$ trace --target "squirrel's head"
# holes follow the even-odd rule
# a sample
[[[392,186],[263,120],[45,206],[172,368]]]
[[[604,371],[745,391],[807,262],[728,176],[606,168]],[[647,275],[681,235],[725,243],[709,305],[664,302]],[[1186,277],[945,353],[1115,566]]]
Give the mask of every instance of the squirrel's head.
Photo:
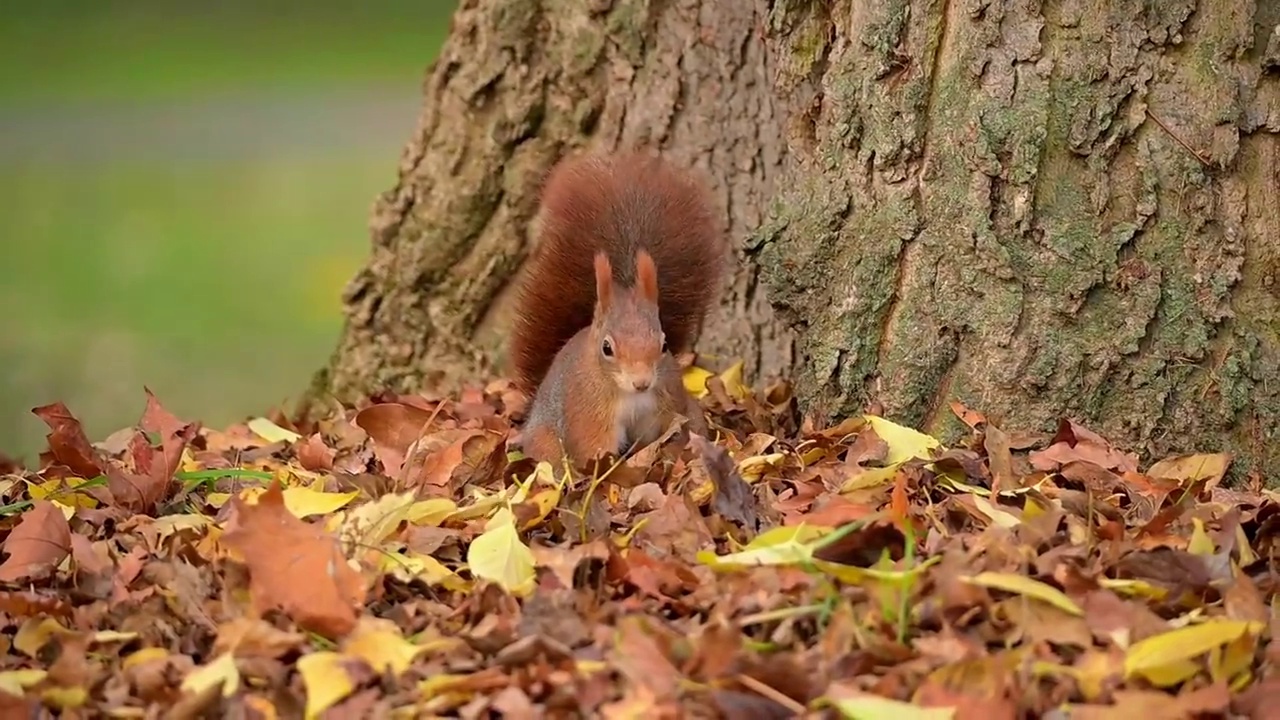
[[[595,356],[606,375],[614,380],[620,390],[627,393],[643,393],[651,391],[657,383],[658,362],[668,349],[659,316],[657,273],[653,258],[642,249],[636,256],[635,287],[623,288],[614,285],[609,257],[603,252],[595,255],[595,273],[597,301],[591,337],[595,344]]]

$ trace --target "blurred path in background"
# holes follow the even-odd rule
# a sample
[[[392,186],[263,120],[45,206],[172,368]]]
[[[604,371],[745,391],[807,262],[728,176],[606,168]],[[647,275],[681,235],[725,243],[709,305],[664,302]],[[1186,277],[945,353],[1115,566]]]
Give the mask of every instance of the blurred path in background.
[[[356,87],[324,92],[272,92],[185,99],[157,99],[128,102],[104,100],[65,103],[47,102],[0,110],[0,163],[80,163],[133,161],[174,162],[222,161],[265,153],[310,155],[351,151],[380,152],[393,172],[397,155],[386,156],[389,147],[394,154],[405,141],[416,119],[420,98],[401,87]]]

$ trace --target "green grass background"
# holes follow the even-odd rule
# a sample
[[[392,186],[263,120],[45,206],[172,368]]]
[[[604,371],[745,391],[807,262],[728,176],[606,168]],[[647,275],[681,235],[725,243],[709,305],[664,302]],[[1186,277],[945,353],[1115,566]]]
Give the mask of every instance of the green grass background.
[[[294,398],[331,351],[340,325],[339,298],[343,285],[365,258],[369,207],[377,193],[393,185],[400,150],[413,128],[423,74],[444,39],[454,3],[446,0],[287,3],[240,1],[205,4],[137,0],[130,2],[49,2],[8,9],[0,30],[0,265],[6,272],[0,287],[0,452],[33,458],[43,445],[45,428],[29,411],[35,405],[64,400],[96,439],[137,420],[146,384],[177,414],[219,426]],[[244,121],[211,140],[199,133],[232,124],[226,118]],[[91,124],[93,132],[76,130],[71,121]]]

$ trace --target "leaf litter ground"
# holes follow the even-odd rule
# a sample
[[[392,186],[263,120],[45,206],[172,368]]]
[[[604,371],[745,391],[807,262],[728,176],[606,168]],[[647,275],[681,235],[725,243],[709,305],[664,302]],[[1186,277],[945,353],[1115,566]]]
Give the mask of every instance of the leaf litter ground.
[[[536,464],[508,448],[526,400],[503,381],[450,398],[382,397],[310,422],[275,415],[217,431],[174,417],[149,393],[140,423],[94,444],[61,403],[33,410],[49,425],[49,447],[35,468],[2,467],[4,558],[0,571],[2,716],[294,718],[466,717],[747,718],[822,717],[928,719],[1273,717],[1280,709],[1280,685],[1270,644],[1277,593],[1271,559],[1280,518],[1276,496],[1266,490],[1222,487],[1228,456],[1179,455],[1141,469],[1135,457],[1073,421],[1042,437],[1015,433],[956,403],[951,409],[973,432],[954,447],[871,414],[829,428],[797,427],[793,403],[783,383],[750,394],[732,374],[698,377],[715,438],[681,443],[674,432],[623,462],[605,457],[589,474]]]

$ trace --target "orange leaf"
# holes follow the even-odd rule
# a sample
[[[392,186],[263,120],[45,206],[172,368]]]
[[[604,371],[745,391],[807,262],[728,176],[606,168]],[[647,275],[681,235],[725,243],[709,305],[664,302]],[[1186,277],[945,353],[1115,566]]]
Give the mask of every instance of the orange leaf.
[[[252,599],[259,611],[277,606],[304,628],[332,638],[343,636],[356,626],[357,609],[364,604],[366,589],[361,576],[349,565],[334,536],[320,527],[301,520],[288,511],[284,503],[282,489],[278,480],[250,506],[236,496],[230,500],[231,515],[222,541],[241,553],[249,570]]]

